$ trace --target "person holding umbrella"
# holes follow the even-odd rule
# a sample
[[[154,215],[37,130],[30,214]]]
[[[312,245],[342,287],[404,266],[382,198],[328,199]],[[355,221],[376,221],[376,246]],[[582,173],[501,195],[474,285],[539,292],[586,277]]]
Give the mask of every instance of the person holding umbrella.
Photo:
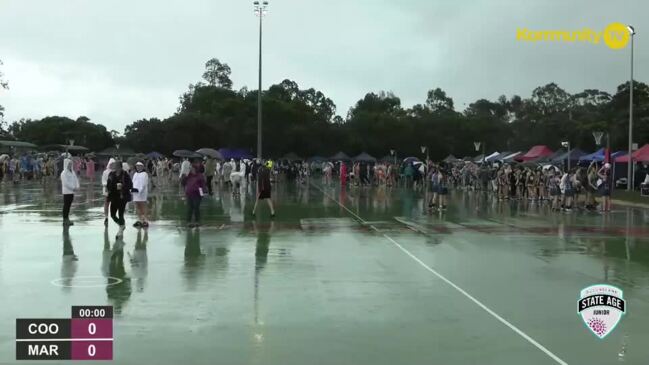
[[[199,227],[200,223],[200,205],[206,189],[207,189],[205,176],[203,174],[200,170],[202,163],[199,161],[194,161],[191,165],[190,172],[182,177],[182,183],[185,188],[185,193],[187,204],[187,224],[189,228]],[[191,221],[194,217],[194,223]]]
[[[108,199],[110,203],[110,213],[111,217],[119,226],[119,230],[116,239],[122,239],[125,228],[124,212],[127,203],[132,200],[132,193],[133,185],[129,174],[123,171],[123,166],[121,161],[117,160],[113,165],[113,171],[109,173],[107,183]]]

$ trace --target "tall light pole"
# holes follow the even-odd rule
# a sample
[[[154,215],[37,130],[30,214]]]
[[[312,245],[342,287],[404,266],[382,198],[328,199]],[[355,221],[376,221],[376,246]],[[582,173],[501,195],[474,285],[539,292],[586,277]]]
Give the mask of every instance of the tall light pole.
[[[257,133],[257,158],[260,159],[262,158],[262,22],[263,18],[267,12],[267,8],[269,3],[268,1],[254,1],[255,14],[259,17],[259,52],[258,89],[258,110]]]
[[[630,72],[630,88],[629,111],[629,125],[628,148],[629,158],[628,162],[627,181],[627,191],[633,191],[633,160],[632,156],[633,150],[632,148],[633,140],[633,75],[634,57],[633,59],[634,49],[634,38],[635,32],[634,28],[630,25],[628,25],[627,28],[630,34],[631,40],[631,49]]]

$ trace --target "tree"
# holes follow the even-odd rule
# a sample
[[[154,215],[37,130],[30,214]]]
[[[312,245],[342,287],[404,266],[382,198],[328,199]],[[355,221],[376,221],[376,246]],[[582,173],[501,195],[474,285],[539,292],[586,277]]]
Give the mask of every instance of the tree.
[[[8,83],[4,78],[4,74],[0,69],[0,89],[4,89],[6,90],[9,88]],[[0,118],[4,116],[4,108],[1,104],[0,107]],[[0,124],[0,133],[4,132],[3,126],[4,125]],[[4,65],[3,64],[1,59],[0,62],[0,66]]]
[[[81,145],[97,150],[101,150],[114,144],[110,134],[103,125],[91,123],[92,122],[75,120],[65,117],[55,116],[51,116],[38,120],[22,120],[12,123],[8,131],[17,139],[31,142],[38,145],[61,144],[67,144],[69,139],[74,139],[76,144]]]
[[[217,58],[212,58],[205,63],[205,70],[203,74],[203,78],[207,81],[209,86],[216,86],[227,89],[231,89],[233,84],[230,78],[231,70],[227,63],[221,63]]]
[[[451,97],[447,96],[445,92],[439,88],[436,89],[428,91],[427,96],[426,103],[426,107],[430,110],[434,112],[447,111],[454,111],[454,103]]]
[[[541,114],[546,115],[553,113],[566,111],[571,105],[571,95],[561,88],[555,83],[549,83],[547,85],[534,89],[531,100],[535,108],[541,112]]]

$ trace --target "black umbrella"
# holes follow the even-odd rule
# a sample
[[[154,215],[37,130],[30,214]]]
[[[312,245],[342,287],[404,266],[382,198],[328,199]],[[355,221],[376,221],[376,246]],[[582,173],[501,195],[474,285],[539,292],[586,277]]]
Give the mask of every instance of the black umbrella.
[[[204,156],[199,153],[188,150],[177,150],[173,152],[173,156],[183,158],[200,158]]]
[[[224,159],[221,153],[218,151],[214,149],[210,148],[202,148],[196,151],[196,152],[202,155],[217,159],[222,160]]]

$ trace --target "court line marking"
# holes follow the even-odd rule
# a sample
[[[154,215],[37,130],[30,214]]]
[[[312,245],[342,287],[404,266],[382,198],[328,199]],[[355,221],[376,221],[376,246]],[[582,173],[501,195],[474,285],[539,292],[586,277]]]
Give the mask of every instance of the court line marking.
[[[500,322],[505,325],[558,363],[562,365],[568,365],[567,363],[531,337],[492,310],[484,304],[447,278],[429,266],[409,251],[396,241],[386,234],[381,234],[403,252],[424,268],[455,289],[460,293],[484,310]],[[318,186],[312,183],[310,183],[321,191],[326,197],[335,202],[363,224],[366,224],[367,222],[339,201],[328,194]],[[379,233],[378,229],[372,225],[370,227]]]

